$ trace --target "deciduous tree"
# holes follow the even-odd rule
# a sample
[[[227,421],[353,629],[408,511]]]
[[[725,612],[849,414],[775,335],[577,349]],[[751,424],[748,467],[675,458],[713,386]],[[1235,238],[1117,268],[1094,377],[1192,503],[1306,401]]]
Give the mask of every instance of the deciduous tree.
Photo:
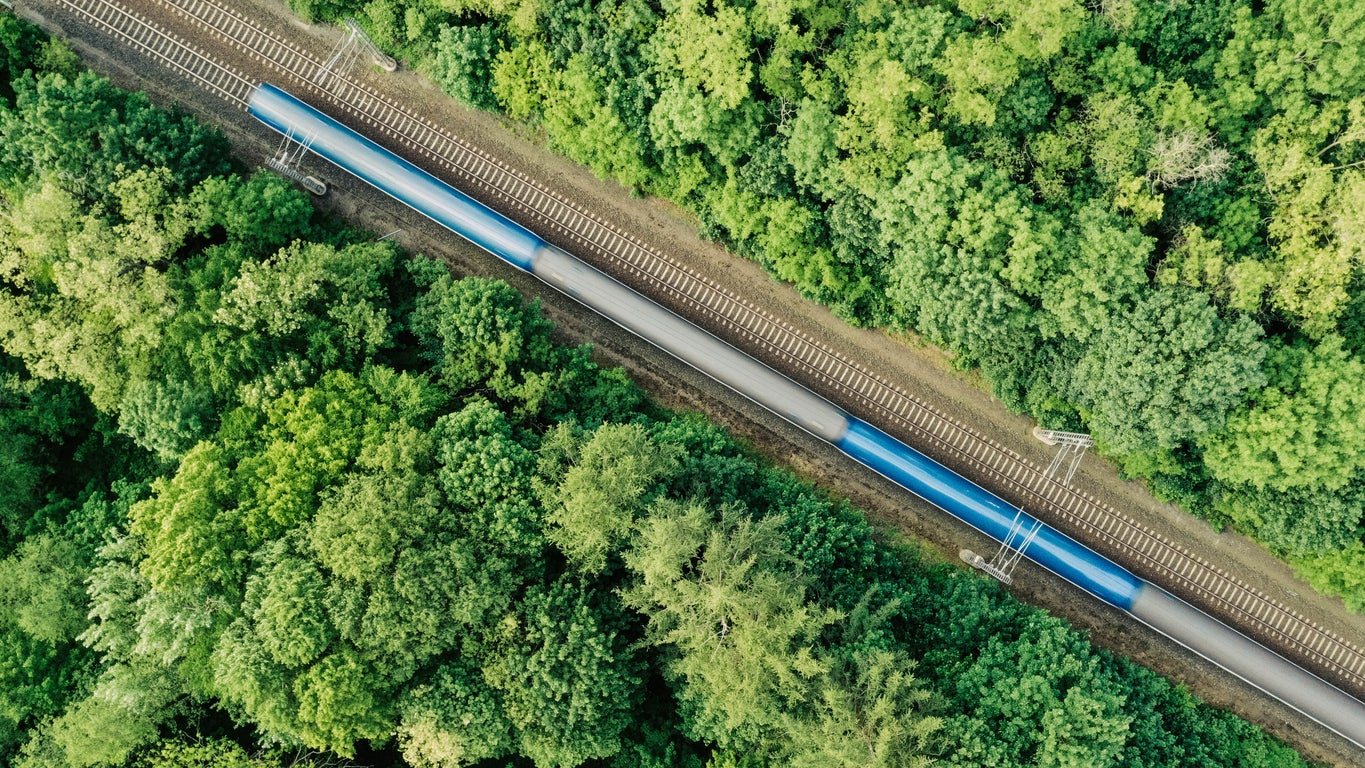
[[[596,593],[590,586],[565,578],[546,588],[529,590],[513,620],[500,625],[492,641],[495,648],[484,662],[485,677],[501,694],[506,714],[513,725],[520,751],[541,768],[560,765],[576,765],[588,760],[612,756],[621,748],[620,734],[630,724],[632,712],[641,695],[641,665],[631,644],[627,617],[612,595]]]
[[[153,484],[151,497],[134,505],[130,512],[130,531],[141,539],[147,557],[139,567],[157,590],[215,594],[236,603],[245,573],[244,556],[252,549],[245,524],[236,507],[239,489],[227,452],[217,444],[204,442],[186,454],[173,477],[159,479]]]
[[[807,603],[804,586],[789,570],[794,565],[782,549],[779,518],[750,519],[741,509],[726,507],[717,515],[702,505],[659,500],[626,553],[624,561],[637,580],[624,595],[626,603],[649,617],[647,640],[672,651],[665,668],[685,713],[685,732],[694,738],[709,739],[724,747],[773,749],[781,731],[781,714],[805,701],[810,683],[828,670],[828,662],[819,658],[814,645],[817,637],[836,617],[832,611]]]
[[[405,760],[417,768],[457,768],[483,760],[506,756],[513,748],[512,724],[504,708],[500,691],[488,684],[479,665],[472,660],[457,658],[438,667],[428,680],[409,689],[399,701],[400,722],[398,728],[398,740]]]
[[[606,570],[640,514],[678,467],[680,451],[672,445],[655,443],[642,426],[633,424],[607,424],[598,428],[579,448],[573,464],[547,499],[547,536],[568,558],[577,569],[587,574],[598,574]]]
[[[1230,415],[1225,429],[1209,435],[1204,443],[1205,461],[1215,477],[1225,482],[1286,490],[1296,487],[1314,486],[1330,489],[1340,488],[1365,467],[1365,456],[1359,448],[1365,441],[1365,390],[1359,383],[1365,380],[1365,362],[1345,349],[1341,337],[1331,335],[1316,345],[1273,346],[1265,368],[1271,380],[1248,404]]]
[[[1221,428],[1227,417],[1248,395],[1266,381],[1260,366],[1266,352],[1260,328],[1244,317],[1222,320],[1204,296],[1185,289],[1158,289],[1139,301],[1130,313],[1112,319],[1097,335],[1072,372],[1075,397],[1097,438],[1119,454],[1170,448]]]
[[[515,558],[534,560],[545,546],[542,509],[535,503],[532,481],[536,466],[536,456],[516,441],[507,418],[490,401],[473,397],[461,410],[440,417],[434,430],[437,459],[440,465],[436,475],[460,530]]]
[[[146,95],[119,90],[107,80],[87,71],[70,78],[60,74],[49,74],[19,88],[13,116],[0,121],[0,174],[15,181],[44,176],[61,180],[63,187],[93,201],[108,202],[115,182],[129,169],[163,167],[170,170],[175,193],[180,196],[202,178],[227,172],[229,155],[225,137],[183,114],[155,108]]]
[[[491,86],[492,77],[490,67],[502,44],[499,28],[491,23],[477,26],[446,26],[441,29],[431,64],[433,78],[444,91],[472,107],[487,110],[497,109],[498,103]]]
[[[954,746],[944,761],[951,765],[1031,765],[1068,767],[1116,765],[1125,743],[1131,718],[1123,711],[1123,689],[1092,653],[1083,647],[1057,621],[1036,615],[1025,628],[1023,636],[1013,642],[989,641],[978,658],[964,662],[951,683],[966,715],[946,718],[944,738]]]
[[[959,365],[973,366],[985,353],[1028,328],[1031,312],[1023,300],[998,275],[1010,263],[1015,233],[1027,230],[1029,214],[1006,178],[946,151],[920,156],[910,165],[892,193],[878,203],[877,215],[882,221],[882,242],[892,253],[892,303],[895,308],[895,321],[919,332],[957,354]]]

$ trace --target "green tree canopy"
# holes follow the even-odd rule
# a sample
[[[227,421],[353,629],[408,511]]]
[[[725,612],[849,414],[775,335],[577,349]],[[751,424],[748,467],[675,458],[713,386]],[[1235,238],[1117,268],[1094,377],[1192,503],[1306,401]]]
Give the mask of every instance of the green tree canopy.
[[[59,179],[64,188],[95,202],[109,202],[114,183],[132,168],[169,168],[175,193],[180,196],[201,179],[227,172],[229,155],[225,138],[186,115],[155,108],[146,95],[117,89],[107,80],[87,71],[70,78],[58,73],[47,74],[32,82],[19,82],[13,113],[0,110],[0,172],[10,185],[37,176]]]
[[[140,569],[159,591],[182,590],[231,597],[240,594],[245,573],[244,554],[250,551],[246,527],[236,508],[239,490],[226,450],[217,444],[205,442],[198,445],[185,456],[173,478],[159,478],[153,485],[151,497],[135,505],[130,511],[130,530],[140,538],[147,556]]]
[[[1241,404],[1248,394],[1266,382],[1260,366],[1266,352],[1260,329],[1244,316],[1224,321],[1202,295],[1183,289],[1161,289],[1151,294],[1100,332],[1077,364],[1072,376],[1075,396],[1097,438],[1119,453],[1135,453],[1168,448],[1221,428],[1230,412]]]
[[[912,673],[914,665],[904,654],[891,651],[860,649],[848,661],[832,670],[829,677],[816,686],[812,704],[813,714],[805,719],[791,719],[785,727],[791,741],[786,764],[806,768],[890,768],[895,765],[907,768],[926,768],[935,763],[932,755],[938,745],[932,737],[941,725],[939,719],[922,714],[932,694],[920,686]]]
[[[439,468],[437,477],[459,529],[474,538],[515,558],[530,560],[538,558],[545,544],[542,532],[543,514],[532,490],[536,456],[516,440],[506,415],[485,399],[476,397],[468,400],[463,408],[438,419],[434,430]]]
[[[490,66],[501,45],[499,29],[496,25],[486,24],[477,26],[448,26],[441,29],[432,62],[432,77],[445,92],[472,107],[488,110],[497,109],[498,102],[490,86],[491,74]]]
[[[642,426],[634,424],[607,424],[599,427],[575,452],[572,463],[547,500],[547,537],[560,548],[577,569],[588,574],[599,574],[607,568],[609,555],[619,550],[636,519],[678,467],[680,453],[675,446],[655,443]]]
[[[948,151],[917,157],[890,195],[879,202],[877,216],[883,220],[882,241],[894,256],[892,298],[898,323],[921,332],[960,356],[956,362],[968,367],[1016,334],[1027,334],[1030,314],[1024,300],[997,276],[1015,258],[1034,258],[1033,248],[1015,249],[1017,236],[1029,230],[1029,213],[1007,179]]]
[[[1117,680],[1055,620],[1036,617],[1023,630],[1022,636],[1012,642],[990,641],[975,660],[963,660],[961,670],[953,676],[956,695],[971,715],[946,719],[945,740],[953,746],[945,761],[952,765],[1033,765],[1075,768],[1118,765],[1132,717],[1123,712],[1123,691]]]
[[[471,660],[460,658],[441,664],[427,681],[409,689],[399,703],[400,719],[398,738],[404,759],[416,768],[457,768],[491,758],[502,758],[513,749],[512,724],[504,707],[500,690],[489,685],[480,667]]]
[[[1273,346],[1266,368],[1271,381],[1246,405],[1230,415],[1226,427],[1205,440],[1205,460],[1215,477],[1226,482],[1285,490],[1296,487],[1318,486],[1330,489],[1339,488],[1365,467],[1365,453],[1360,450],[1365,438],[1365,362],[1343,348],[1341,337],[1331,336],[1314,346]]]
[[[724,506],[718,515],[702,505],[659,500],[624,556],[626,564],[637,580],[625,595],[625,603],[649,617],[647,640],[670,649],[665,672],[680,685],[676,692],[685,713],[685,729],[695,738],[709,739],[724,747],[773,749],[783,713],[806,702],[809,683],[828,671],[828,662],[819,658],[814,644],[819,634],[837,618],[833,611],[806,603],[805,587],[790,571],[791,559],[783,553],[779,518],[749,519],[742,510]]]
[[[576,765],[592,759],[613,756],[621,747],[620,734],[630,724],[632,711],[642,695],[642,667],[631,644],[629,620],[614,598],[563,578],[545,589],[532,589],[525,595],[513,620],[500,624],[484,663],[485,678],[501,693],[505,712],[514,727],[520,750],[540,768],[562,765]]]
[[[1295,486],[1287,488],[1245,486],[1229,488],[1215,503],[1217,508],[1248,533],[1276,549],[1293,553],[1330,552],[1348,549],[1360,536],[1360,527],[1365,515],[1365,476],[1358,475],[1346,479],[1343,484],[1332,488],[1317,486]]]

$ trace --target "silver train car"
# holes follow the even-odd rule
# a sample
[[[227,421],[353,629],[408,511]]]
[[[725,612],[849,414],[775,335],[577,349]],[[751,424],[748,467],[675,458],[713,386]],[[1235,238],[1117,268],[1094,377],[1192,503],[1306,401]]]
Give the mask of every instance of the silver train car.
[[[1028,531],[1038,522],[1034,518],[878,429],[846,413],[827,400],[634,291],[275,86],[263,83],[252,93],[248,108],[250,115],[288,137],[310,137],[312,151],[517,268],[522,269],[672,355],[998,541],[1004,541],[1019,519]],[[1365,750],[1365,704],[1190,605],[1174,597],[1047,525],[1040,525],[1024,556],[1205,658]]]

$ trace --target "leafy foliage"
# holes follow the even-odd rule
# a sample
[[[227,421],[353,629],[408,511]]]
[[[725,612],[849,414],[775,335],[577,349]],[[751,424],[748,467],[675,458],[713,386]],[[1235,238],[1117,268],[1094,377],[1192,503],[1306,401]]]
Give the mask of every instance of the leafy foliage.
[[[1347,352],[1340,337],[1329,337],[1314,347],[1298,346],[1276,348],[1267,364],[1272,380],[1259,392],[1254,403],[1232,414],[1225,429],[1210,438],[1205,450],[1206,462],[1215,477],[1226,482],[1285,490],[1308,485],[1338,489],[1365,466],[1365,456],[1358,448],[1365,440],[1365,389],[1358,385],[1365,380],[1365,362]]]
[[[1266,380],[1259,366],[1265,354],[1260,329],[1243,317],[1224,322],[1202,296],[1190,292],[1174,290],[1155,293],[1105,329],[1094,345],[1079,361],[1073,375],[1078,404],[1086,411],[1097,438],[1119,453],[1134,453],[1155,449],[1168,449],[1222,428],[1229,413]]]
[[[607,424],[595,430],[590,439],[575,451],[573,466],[564,471],[562,479],[546,503],[549,508],[547,537],[561,549],[576,568],[588,574],[598,574],[606,569],[608,555],[619,549],[638,515],[644,511],[660,483],[676,472],[678,453],[673,445],[657,445],[639,424],[615,425]]]
[[[404,759],[417,768],[452,768],[506,755],[512,748],[512,724],[503,707],[499,691],[487,684],[480,669],[462,658],[439,666],[428,682],[409,688],[399,703],[401,720],[397,732]]]
[[[37,176],[61,179],[65,188],[94,202],[111,203],[109,192],[129,168],[168,168],[175,194],[184,194],[196,181],[227,171],[226,139],[187,116],[155,108],[145,95],[122,91],[94,73],[83,72],[71,78],[54,72],[32,82],[18,81],[14,111],[1,113],[0,171],[11,185],[24,183]]]
[[[487,24],[478,26],[449,26],[442,28],[431,64],[431,76],[446,93],[473,107],[491,110],[497,107],[496,97],[491,89],[489,65],[495,57],[499,46],[499,32],[497,26]]]
[[[1052,621],[1035,621],[1024,628],[1023,636],[1013,642],[988,645],[974,661],[955,674],[956,696],[971,712],[966,718],[947,720],[948,737],[957,746],[948,764],[1030,764],[1054,766],[1114,765],[1127,739],[1130,718],[1123,710],[1122,688],[1094,657],[1075,644],[1074,637]],[[1007,685],[995,679],[1001,674],[1011,679]],[[1013,670],[1029,670],[1016,678]]]
[[[520,603],[515,622],[505,622],[491,639],[494,646],[485,662],[484,677],[501,695],[503,708],[516,733],[520,752],[539,766],[574,765],[615,754],[620,748],[620,734],[630,723],[632,711],[640,695],[640,664],[629,645],[629,618],[613,599],[572,581],[560,580],[546,589],[529,592]]]
[[[668,503],[653,511],[626,557],[627,567],[639,577],[639,583],[626,597],[627,604],[648,615],[650,641],[676,647],[676,656],[668,663],[667,674],[686,683],[680,693],[694,735],[727,746],[766,744],[783,711],[804,699],[807,683],[828,671],[828,663],[815,655],[814,640],[837,617],[832,611],[806,605],[803,586],[783,572],[778,518],[750,521],[732,506],[722,509],[718,526],[705,506]]]

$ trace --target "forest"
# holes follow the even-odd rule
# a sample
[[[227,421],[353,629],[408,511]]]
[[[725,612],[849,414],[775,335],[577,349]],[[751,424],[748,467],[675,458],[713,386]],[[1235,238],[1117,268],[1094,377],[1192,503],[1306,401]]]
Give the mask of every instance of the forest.
[[[384,44],[465,103],[534,127],[555,149],[634,190],[671,199],[696,216],[704,235],[755,261],[850,322],[922,338],[944,350],[1010,408],[1054,429],[1087,431],[1124,472],[1198,516],[1252,535],[1319,589],[1365,612],[1365,29],[1365,5],[1355,0],[1090,0],[399,0],[289,0],[296,13],[319,21],[354,15]]]
[[[763,461],[711,422],[655,406],[621,371],[596,365],[588,348],[557,345],[537,306],[495,279],[452,276],[445,266],[317,213],[307,195],[276,176],[239,167],[222,135],[85,70],[67,47],[9,14],[0,14],[0,608],[0,762],[18,768],[328,768],[353,765],[674,768],[977,766],[1291,768],[1308,765],[1287,746],[1140,667],[1096,648],[1062,621],[1016,601],[995,584],[871,525],[852,506]]]

